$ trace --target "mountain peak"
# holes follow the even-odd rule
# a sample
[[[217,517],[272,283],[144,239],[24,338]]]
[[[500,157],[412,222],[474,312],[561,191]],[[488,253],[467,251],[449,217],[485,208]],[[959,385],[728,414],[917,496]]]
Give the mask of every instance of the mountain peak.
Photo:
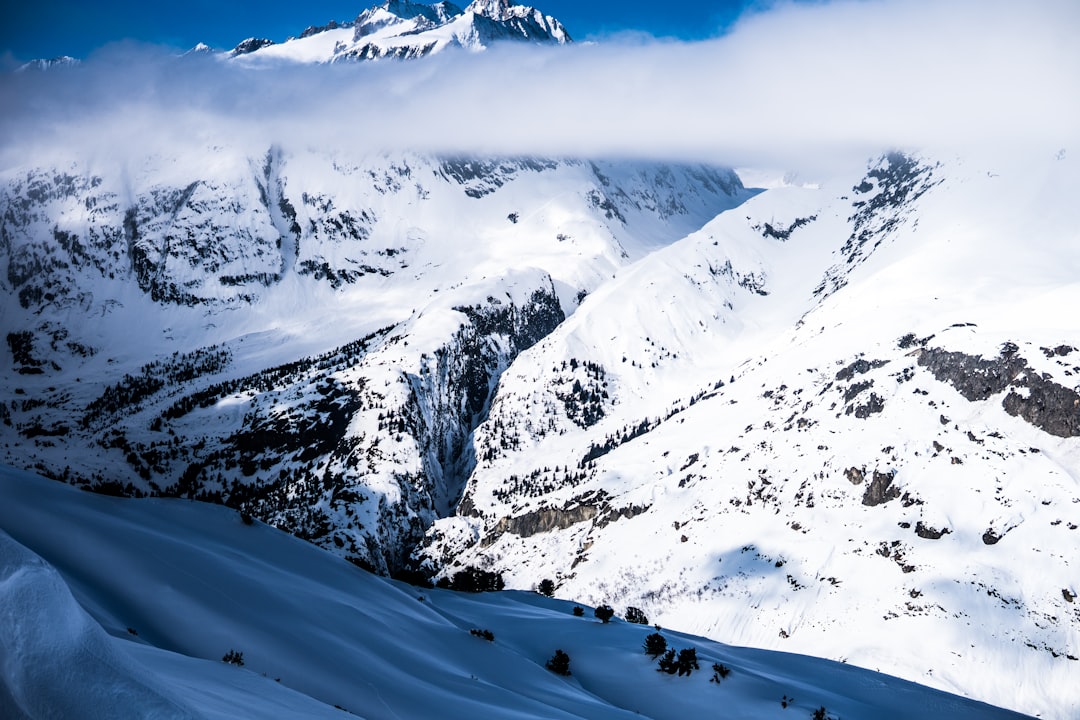
[[[510,0],[475,0],[466,8],[466,12],[470,12],[497,20],[507,20],[511,15],[510,8],[518,4]]]

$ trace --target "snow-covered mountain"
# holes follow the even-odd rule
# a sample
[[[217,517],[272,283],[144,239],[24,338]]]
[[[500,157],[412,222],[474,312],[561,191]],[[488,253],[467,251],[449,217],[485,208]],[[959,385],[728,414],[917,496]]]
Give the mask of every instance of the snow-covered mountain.
[[[1079,302],[1077,212],[1066,196],[1079,179],[1073,162],[1051,156],[1022,163],[945,161],[893,153],[870,165],[865,177],[765,192],[623,271],[503,374],[488,417],[474,435],[476,462],[457,515],[435,523],[426,555],[435,567],[478,565],[502,572],[515,588],[550,576],[565,596],[638,605],[659,622],[755,645],[841,657],[1048,717],[1076,713],[1080,647],[1077,568],[1080,449],[1080,360],[1071,308]],[[1000,679],[1014,672],[1033,681],[1003,686]]]
[[[13,404],[4,403],[5,459],[95,489],[201,497],[225,502],[384,572],[398,569],[433,521],[452,512],[471,463],[470,431],[483,419],[498,377],[519,353],[555,329],[586,295],[626,264],[675,239],[750,196],[733,172],[699,167],[522,158],[491,160],[404,155],[349,158],[274,148],[257,159],[207,148],[205,157],[154,157],[134,177],[119,168],[21,168],[7,172],[1,193],[6,289],[7,384]]]
[[[880,150],[862,168],[832,169],[804,185],[756,170],[739,171],[765,189],[747,189],[732,170],[699,164],[575,157],[503,156],[357,149],[356,138],[285,137],[254,150],[190,132],[186,115],[178,122],[180,142],[145,153],[100,151],[92,115],[61,153],[0,166],[0,324],[8,351],[0,354],[0,461],[100,493],[191,498],[224,504],[378,573],[446,578],[469,566],[500,573],[512,589],[531,590],[548,578],[564,600],[640,607],[654,622],[726,642],[843,660],[1046,719],[1080,714],[1080,339],[1073,309],[1080,305],[1080,170],[1070,152]],[[389,2],[347,23],[312,28],[287,43],[246,42],[228,69],[262,74],[275,58],[317,63],[348,57],[421,57],[453,44],[475,49],[500,36],[562,42],[566,31],[538,11],[498,1],[466,7]],[[79,585],[79,562],[48,556],[37,541],[27,544]],[[509,612],[500,637],[535,608],[532,596]],[[12,549],[20,567],[37,561]],[[206,646],[184,654],[218,657]]]
[[[277,44],[266,38],[248,38],[237,45],[227,56],[245,63],[262,63],[278,61],[309,62],[338,62],[387,58],[414,59],[441,52],[448,48],[461,48],[473,52],[483,50],[498,42],[509,41],[551,44],[571,43],[570,35],[559,21],[534,8],[514,3],[509,0],[476,0],[463,9],[445,0],[431,5],[401,0],[388,0],[363,12],[353,21],[309,27],[298,37]]]
[[[656,672],[658,662],[644,653],[644,639],[654,628],[618,620],[604,625],[589,612],[575,617],[573,604],[529,592],[469,594],[412,587],[367,574],[314,547],[259,523],[245,524],[234,510],[177,500],[132,500],[96,496],[4,467],[0,470],[0,664],[0,713],[4,718],[91,717],[233,718],[241,717],[370,718],[677,718],[708,715],[721,702],[731,718],[807,717],[823,707],[829,717],[853,719],[909,718],[914,711],[929,719],[1021,718],[1017,714],[851,666],[807,657],[735,647],[667,630],[661,632],[672,648],[696,650],[698,669],[687,676]],[[544,667],[558,649],[569,657],[568,676]],[[713,664],[727,668],[722,679]]]

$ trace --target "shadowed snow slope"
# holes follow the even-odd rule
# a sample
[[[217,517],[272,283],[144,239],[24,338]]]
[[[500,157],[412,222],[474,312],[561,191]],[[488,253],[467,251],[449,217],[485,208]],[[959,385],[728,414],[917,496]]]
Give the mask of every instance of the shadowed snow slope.
[[[924,718],[1006,718],[1018,715],[869,671],[802,656],[738,648],[664,631],[673,648],[695,647],[703,669],[686,678],[658,673],[640,648],[649,626],[574,617],[569,603],[522,592],[470,595],[417,589],[362,572],[341,559],[262,524],[245,525],[235,511],[190,501],[121,499],[92,495],[21,471],[0,468],[0,646],[0,713],[5,717],[342,717],[334,705],[365,718],[605,718],[702,716],[722,704],[730,718],[802,717],[821,706],[845,720],[910,717],[917,710]],[[572,675],[562,678],[543,667],[558,647],[570,654]],[[732,673],[717,686],[707,679],[713,662],[731,667]],[[231,649],[243,654],[243,668],[217,661]],[[493,643],[471,635],[472,628],[492,630]],[[786,712],[780,705],[784,697],[794,698]]]

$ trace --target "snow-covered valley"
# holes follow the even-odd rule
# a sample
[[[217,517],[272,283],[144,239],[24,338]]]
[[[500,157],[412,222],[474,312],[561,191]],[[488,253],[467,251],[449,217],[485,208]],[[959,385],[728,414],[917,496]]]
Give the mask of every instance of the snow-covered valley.
[[[495,41],[516,41],[490,61],[535,82],[570,37],[554,17],[500,0],[430,6],[391,0],[341,24],[320,25],[278,44],[253,38],[230,52],[192,52],[146,72],[190,88],[220,76],[223,89],[251,82],[237,106],[267,90],[266,121],[209,93],[170,115],[168,100],[89,100],[105,62],[24,68],[0,86],[12,98],[38,82],[62,90],[87,79],[86,119],[0,147],[0,464],[0,549],[0,715],[40,717],[73,712],[81,694],[99,694],[103,717],[126,703],[170,716],[320,716],[345,709],[362,717],[498,716],[543,717],[672,717],[724,708],[737,717],[804,716],[825,705],[833,718],[1009,716],[1009,711],[1062,720],[1080,715],[1080,205],[1076,148],[1038,143],[867,143],[800,174],[761,151],[762,165],[734,170],[691,151],[580,152],[589,142],[526,142],[509,154],[493,113],[489,142],[448,142],[451,111],[382,135],[354,118],[365,91],[387,104],[389,124],[408,115],[420,87],[443,103],[469,82],[490,81],[483,56]],[[572,616],[575,603],[638,608],[672,640],[699,647],[701,672],[670,679],[640,652],[648,627]],[[480,571],[500,576],[510,593],[475,596],[406,586]],[[573,87],[528,95],[537,106],[573,107]],[[543,667],[559,643],[575,660],[569,681]],[[277,81],[308,102],[281,115]],[[603,48],[582,46],[579,60],[608,69]],[[245,651],[245,671],[218,662],[230,648]],[[707,682],[712,661],[733,667],[731,679]],[[135,137],[116,139],[142,118],[157,118]],[[494,646],[467,631],[491,629]]]

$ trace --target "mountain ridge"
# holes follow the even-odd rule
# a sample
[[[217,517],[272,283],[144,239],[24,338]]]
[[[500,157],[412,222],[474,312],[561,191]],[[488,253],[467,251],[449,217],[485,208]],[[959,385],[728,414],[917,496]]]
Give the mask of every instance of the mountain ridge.
[[[229,57],[247,63],[286,61],[328,63],[369,60],[385,58],[414,59],[441,52],[450,47],[474,52],[482,51],[494,43],[510,41],[562,45],[573,41],[565,27],[556,19],[534,8],[500,0],[475,0],[464,8],[445,1],[432,4],[416,3],[409,0],[388,0],[361,12],[353,21],[308,27],[300,36],[279,44],[264,38],[247,38],[228,53]]]

